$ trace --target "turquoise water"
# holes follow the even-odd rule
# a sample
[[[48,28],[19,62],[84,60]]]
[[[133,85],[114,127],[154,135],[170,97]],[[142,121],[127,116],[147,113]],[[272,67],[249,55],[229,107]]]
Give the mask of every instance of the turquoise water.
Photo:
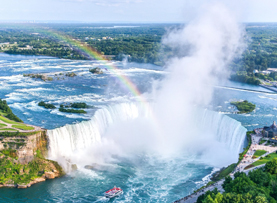
[[[68,124],[72,124],[91,119],[96,111],[106,106],[136,100],[130,90],[123,85],[113,72],[106,70],[103,63],[95,61],[75,61],[44,57],[31,57],[0,54],[0,97],[6,100],[12,109],[24,122],[40,126],[49,129],[54,129]],[[96,166],[94,171],[82,168],[63,177],[34,185],[30,188],[21,190],[17,189],[0,188],[0,202],[7,202],[171,202],[187,195],[203,185],[216,167],[200,160],[201,154],[180,154],[179,156],[167,158],[155,156],[154,154],[136,154],[130,158],[126,157],[112,157],[112,160],[105,164]],[[277,95],[236,90],[232,89],[216,88],[213,102],[209,108],[227,115],[241,122],[248,130],[271,123],[277,117],[277,109],[275,105]],[[151,91],[152,82],[163,78],[166,73],[157,66],[145,64],[109,62],[115,65],[136,84],[141,92],[146,93]],[[64,102],[83,102],[95,106],[85,115],[81,115],[61,113],[57,110],[48,110],[38,106],[37,103],[43,100],[58,105]],[[49,82],[23,77],[23,74],[32,73],[59,72],[62,71],[74,71],[79,76],[71,78]],[[235,110],[230,104],[230,100],[245,99],[256,104],[258,108],[253,113],[245,115],[232,114]],[[103,197],[103,192],[115,186],[120,186],[124,191],[124,195],[111,201]],[[221,85],[255,90],[269,91],[259,87],[237,83],[230,82]],[[105,71],[104,75],[93,75],[88,70],[95,67],[102,67]]]

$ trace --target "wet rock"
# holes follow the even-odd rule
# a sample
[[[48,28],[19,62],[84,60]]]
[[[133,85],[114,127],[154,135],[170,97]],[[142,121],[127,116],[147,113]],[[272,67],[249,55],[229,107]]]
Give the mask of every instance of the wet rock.
[[[78,168],[76,164],[72,164],[71,167],[72,171],[76,171]]]
[[[96,67],[97,68],[90,69],[89,71],[94,74],[103,74],[103,72],[100,68]]]
[[[94,169],[94,166],[88,165],[87,165],[83,168],[88,169]]]
[[[48,179],[54,179],[56,176],[54,172],[45,172],[45,178]]]
[[[17,188],[22,189],[24,189],[28,187],[28,184],[19,184],[18,183]]]

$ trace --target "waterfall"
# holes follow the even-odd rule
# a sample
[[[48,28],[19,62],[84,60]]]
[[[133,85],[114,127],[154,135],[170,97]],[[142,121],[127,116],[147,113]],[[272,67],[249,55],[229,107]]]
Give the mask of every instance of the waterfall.
[[[52,130],[48,130],[49,146],[49,158],[55,160],[60,161],[59,158],[63,157],[69,159],[72,155],[78,151],[90,148],[94,145],[102,142],[103,136],[108,128],[113,125],[138,118],[149,118],[149,110],[140,104],[130,102],[107,106],[96,111],[95,115],[88,121],[84,121],[76,124],[68,125]],[[191,118],[196,125],[190,127],[194,128],[196,127],[200,129],[208,135],[212,135],[210,139],[223,143],[234,154],[238,156],[238,154],[242,149],[245,138],[246,130],[241,124],[241,123],[225,115],[219,114],[219,113],[207,110],[197,110],[197,113]]]
[[[215,136],[216,140],[220,142],[220,143],[224,143],[228,148],[236,154],[238,155],[241,151],[243,151],[244,142],[246,138],[246,135],[247,129],[242,126],[241,123],[233,119],[228,116],[215,112],[209,110],[208,110],[201,111],[202,115],[197,117],[201,119],[201,125],[203,125],[205,129],[207,129],[211,131]]]

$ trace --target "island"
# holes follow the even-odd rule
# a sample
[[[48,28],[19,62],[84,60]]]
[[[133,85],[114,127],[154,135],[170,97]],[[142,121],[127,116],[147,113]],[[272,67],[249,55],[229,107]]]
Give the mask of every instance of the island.
[[[55,105],[48,103],[44,103],[46,102],[42,101],[38,103],[38,106],[41,106],[47,109],[55,109],[56,108]]]
[[[61,166],[57,162],[46,159],[47,155],[47,148],[48,142],[46,134],[47,130],[39,127],[23,123],[23,121],[13,114],[6,101],[0,99],[0,187],[8,187],[25,188],[29,187],[33,184],[44,181],[47,179],[53,179],[64,175],[65,174]]]
[[[256,105],[251,103],[246,100],[243,101],[233,102],[230,103],[235,106],[236,106],[239,111],[238,113],[242,114],[243,113],[249,113],[253,111],[254,109],[255,111]]]
[[[87,112],[83,110],[72,109],[68,109],[61,107],[59,109],[60,112],[73,113],[77,113],[86,114]]]
[[[71,78],[76,76],[78,75],[74,72],[51,72],[49,73],[35,73],[23,74],[23,77],[29,77],[34,79],[38,79],[42,80],[46,82],[46,81],[50,81],[65,80],[66,77]]]
[[[95,67],[97,68],[89,69],[89,73],[90,72],[94,74],[103,74],[103,72],[99,67]]]

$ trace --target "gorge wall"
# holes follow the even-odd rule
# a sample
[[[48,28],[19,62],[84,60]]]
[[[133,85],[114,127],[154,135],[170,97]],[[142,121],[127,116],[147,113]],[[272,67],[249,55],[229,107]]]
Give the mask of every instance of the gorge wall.
[[[47,136],[47,131],[42,129],[41,131],[25,133],[12,133],[6,132],[0,133],[0,187],[11,187],[26,188],[38,182],[44,181],[47,179],[52,179],[60,176],[64,174],[62,169],[57,162],[50,160],[46,160],[47,154],[47,149],[48,145]]]

